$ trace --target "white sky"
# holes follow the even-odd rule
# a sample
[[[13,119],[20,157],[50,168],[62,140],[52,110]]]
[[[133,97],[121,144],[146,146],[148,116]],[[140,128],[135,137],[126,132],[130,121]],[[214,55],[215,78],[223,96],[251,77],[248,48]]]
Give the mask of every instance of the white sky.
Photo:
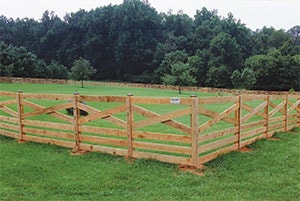
[[[159,12],[168,12],[171,8],[175,14],[180,10],[193,17],[196,12],[196,9],[200,10],[203,6],[209,10],[216,9],[218,10],[218,15],[226,17],[229,12],[233,13],[234,17],[241,20],[247,27],[253,30],[260,29],[264,26],[287,30],[296,25],[300,25],[300,0],[149,0],[150,4]],[[61,19],[66,13],[77,12],[80,8],[88,11],[94,8],[111,4],[121,4],[124,0],[0,0],[0,15],[3,15],[9,18],[33,18],[37,20],[41,18],[43,13],[47,10],[55,12]]]

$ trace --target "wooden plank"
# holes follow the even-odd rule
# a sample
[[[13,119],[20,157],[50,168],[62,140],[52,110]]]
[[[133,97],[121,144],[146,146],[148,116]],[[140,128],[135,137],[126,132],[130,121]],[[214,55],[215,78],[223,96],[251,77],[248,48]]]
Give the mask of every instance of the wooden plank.
[[[19,134],[11,131],[3,130],[0,128],[0,134],[5,136],[17,139],[19,139]]]
[[[47,122],[34,120],[23,120],[23,124],[26,126],[32,126],[44,128],[50,128],[62,130],[74,130],[73,125],[60,123]]]
[[[155,117],[150,119],[142,120],[133,124],[133,128],[135,129],[148,126],[151,125],[159,123],[164,122],[171,119],[172,118],[176,118],[181,116],[185,116],[186,115],[191,114],[191,108],[186,108],[184,109],[183,109],[172,112]]]
[[[192,165],[191,162],[190,158],[181,157],[177,156],[171,156],[160,154],[150,153],[134,151],[133,153],[133,157],[136,158],[142,158],[146,159],[157,160],[163,162],[171,163],[176,164],[181,164]]]
[[[92,126],[82,126],[82,124],[79,128],[80,133],[81,132],[84,132],[96,134],[104,134],[113,136],[126,137],[127,137],[127,132],[126,130],[114,129],[108,128],[104,128]]]
[[[107,120],[112,123],[123,128],[127,128],[127,122],[124,121],[113,116],[109,116],[109,117],[103,119]]]
[[[261,135],[256,137],[245,141],[242,141],[242,147],[244,147],[257,141],[261,139],[265,138],[267,137],[263,134]]]
[[[300,98],[298,101],[291,106],[288,110],[288,114],[289,114],[294,110],[296,110],[294,109],[300,105]]]
[[[5,106],[4,105],[1,109],[1,110],[14,117],[17,117],[18,115],[19,114],[15,111]]]
[[[244,123],[241,127],[241,130],[247,130],[251,128],[257,127],[261,126],[260,127],[265,125],[266,124],[266,120],[262,120],[254,122],[253,122],[245,124]]]
[[[126,97],[124,96],[93,96],[81,95],[80,97],[80,101],[95,102],[121,102],[125,103],[126,101]]]
[[[31,99],[42,99],[59,100],[72,100],[73,98],[73,96],[71,95],[55,94],[40,94],[26,93],[22,93],[22,98]]]
[[[237,128],[235,127],[231,127],[233,128],[229,128],[221,130],[208,133],[204,134],[199,136],[199,142],[202,142],[210,140],[224,136],[230,134],[234,134],[237,130]]]
[[[162,122],[162,123],[177,129],[188,134],[191,134],[191,127],[190,127],[186,125],[176,121],[172,119]],[[156,117],[161,115],[152,111],[150,111],[144,108],[134,105],[133,106],[133,111],[138,113],[144,116],[151,118]]]
[[[220,115],[219,113],[209,110],[205,108],[200,108],[199,111],[199,113],[203,115],[211,118],[215,118]],[[237,123],[236,119],[228,116],[224,118],[223,121],[233,124],[237,124]]]
[[[235,104],[233,105],[224,111],[214,118],[201,125],[199,128],[199,132],[202,132],[207,129],[211,127],[215,124],[222,120],[228,116],[233,112],[237,110],[239,106],[237,105],[239,104]]]
[[[55,112],[56,110],[60,110],[72,107],[73,105],[73,103],[72,102],[66,103],[65,103],[49,107],[45,108],[47,107],[39,107],[41,108],[34,111],[25,113],[23,116],[24,118],[28,118],[34,116],[35,116],[43,114],[47,114]]]
[[[269,130],[280,129],[284,129],[285,122],[280,122],[280,123],[269,125]]]
[[[17,131],[18,133],[19,129],[18,125],[14,125],[0,122],[0,128],[9,129],[10,130]]]
[[[69,148],[73,148],[74,146],[74,142],[58,140],[48,138],[40,137],[36,136],[24,135],[24,140],[27,141],[31,141],[41,143],[55,145]]]
[[[164,141],[175,142],[190,143],[192,139],[190,135],[185,135],[170,134],[162,133],[148,132],[144,131],[134,131],[133,133],[133,137],[139,139],[157,140]]]
[[[242,95],[243,99],[243,101],[252,101],[261,100],[265,100],[265,97],[267,96],[263,95]]]
[[[269,124],[275,123],[278,122],[283,122],[285,118],[284,116],[280,116],[278,117],[273,117],[269,119]]]
[[[81,110],[88,112],[90,114],[97,113],[101,112],[101,111],[97,109],[90,106],[84,104],[80,102],[78,102],[78,108]]]
[[[231,137],[230,137],[216,141],[203,145],[200,145],[199,148],[199,153],[203,153],[214,149],[219,148],[223,146],[228,145],[235,142],[237,140],[237,136],[233,136]]]
[[[16,124],[18,123],[18,119],[14,117],[11,117],[0,115],[0,121],[3,121]]]
[[[137,141],[133,141],[133,147],[135,148],[139,148],[147,150],[152,150],[168,152],[173,153],[187,154],[191,154],[191,147],[186,147],[182,146],[172,145],[153,143],[143,142]]]
[[[243,139],[253,136],[267,132],[266,131],[266,127],[261,127],[263,128],[259,128],[245,132],[242,132],[241,137]]]
[[[279,111],[283,114],[284,114],[284,109],[283,107],[285,106],[286,102],[284,101],[282,102],[278,105],[276,105],[271,102],[270,103],[270,104],[273,108],[273,110],[269,112],[269,117],[271,117],[276,113]]]
[[[253,108],[250,106],[244,103],[242,105],[242,109],[243,109],[249,112],[253,112],[254,108]],[[258,111],[257,111],[256,115],[257,113],[257,115],[262,117],[265,118],[266,116],[266,114],[262,112]]]
[[[245,122],[255,115],[256,114],[261,110],[267,106],[267,102],[266,101],[264,102],[258,106],[254,109],[253,110],[253,111],[249,113],[242,117],[241,122],[241,123]]]
[[[72,123],[73,123],[73,118],[72,118],[69,116],[68,116],[56,111],[52,111],[54,112],[48,113],[49,114],[52,116],[67,122]],[[26,100],[23,100],[23,104],[36,110],[42,110],[46,108],[44,107],[39,105]],[[70,101],[70,107],[72,107],[72,103]]]
[[[11,98],[15,98],[16,94],[15,92],[12,92],[0,91],[0,96],[11,97]]]
[[[199,98],[199,102],[200,106],[202,104],[217,104],[224,103],[233,102],[237,102],[238,100],[238,96],[227,96],[229,97],[225,96],[227,97],[215,97],[203,98]]]
[[[149,97],[132,97],[132,104],[153,104],[171,104],[171,102],[170,98],[165,98]],[[188,98],[180,98],[180,101],[179,105],[189,105],[191,104],[191,100]]]
[[[83,142],[96,143],[108,145],[119,146],[127,146],[127,138],[126,140],[122,139],[108,138],[95,136],[81,135],[80,138],[80,142]]]
[[[206,154],[208,155],[200,156],[199,159],[199,163],[202,164],[212,160],[218,157],[219,155],[227,153],[231,151],[236,150],[238,149],[238,145],[236,144],[229,146],[216,151],[212,153]]]
[[[45,136],[50,137],[63,138],[67,139],[74,140],[74,134],[67,133],[63,132],[47,130],[43,129],[32,128],[24,127],[23,131],[27,134],[31,134]]]
[[[7,105],[16,104],[17,102],[17,100],[15,99],[11,100],[8,100],[0,102],[0,108]]]
[[[121,156],[127,156],[127,149],[116,148],[100,146],[98,145],[93,145],[89,144],[81,143],[80,148],[81,146],[81,150],[85,150],[89,151],[98,152],[109,154]]]
[[[100,111],[89,115],[85,117],[80,118],[79,123],[82,124],[98,119],[103,119],[111,116],[118,113],[122,112],[126,110],[126,105],[121,105],[123,106],[120,106],[103,111]]]

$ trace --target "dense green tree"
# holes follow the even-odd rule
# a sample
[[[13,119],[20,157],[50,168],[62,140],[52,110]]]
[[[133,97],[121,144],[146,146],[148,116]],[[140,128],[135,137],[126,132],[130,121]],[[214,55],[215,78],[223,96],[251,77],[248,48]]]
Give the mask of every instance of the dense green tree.
[[[85,80],[91,79],[94,74],[96,73],[96,69],[92,66],[91,65],[89,61],[85,59],[81,58],[79,59],[74,61],[72,68],[71,68],[69,76],[70,78],[81,82],[81,86],[82,88],[84,87],[83,82]]]
[[[178,86],[179,94],[181,94],[181,87],[186,86],[191,86],[196,83],[196,79],[191,74],[194,69],[189,66],[189,64],[186,64],[181,62],[177,62],[177,63],[172,64],[170,69],[170,73],[165,74],[161,79],[162,79],[163,84],[167,85],[171,85]]]
[[[231,88],[232,86],[231,80],[230,77],[232,73],[231,71],[228,71],[228,67],[223,65],[219,67],[211,67],[208,71],[206,77],[206,86],[220,88]]]

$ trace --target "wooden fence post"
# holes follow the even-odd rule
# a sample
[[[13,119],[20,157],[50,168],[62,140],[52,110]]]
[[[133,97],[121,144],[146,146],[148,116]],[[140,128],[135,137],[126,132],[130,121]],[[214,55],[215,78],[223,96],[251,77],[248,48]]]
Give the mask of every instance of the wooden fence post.
[[[286,94],[285,99],[285,104],[284,111],[285,115],[284,113],[285,117],[285,126],[284,131],[287,132],[288,130],[288,102],[289,98],[288,100],[288,94]]]
[[[243,148],[241,146],[242,143],[241,142],[242,125],[240,124],[242,124],[241,120],[242,116],[242,95],[240,95],[239,94],[238,99],[237,105],[238,103],[238,108],[235,113],[235,118],[237,122],[237,130],[235,134],[236,136],[237,134],[237,139],[238,149],[239,149]]]
[[[76,92],[74,93],[73,104],[73,112],[74,122],[73,120],[74,129],[75,147],[73,149],[73,153],[79,152],[80,150],[80,137],[79,124],[80,112],[78,108],[79,94],[80,93]]]
[[[266,132],[265,130],[266,140],[269,136],[269,115],[270,101],[270,97],[268,94],[266,97],[267,106],[266,104],[265,111],[264,110],[265,114],[265,122]]]
[[[191,158],[192,166],[197,167],[199,166],[199,159],[198,161],[199,155],[199,133],[198,129],[199,125],[199,100],[197,96],[195,95],[191,95],[191,105],[192,109],[191,118],[192,139],[192,151]]]
[[[128,156],[127,156],[129,159],[133,157],[133,146],[132,144],[133,138],[132,134],[133,130],[133,116],[132,105],[131,100],[133,95],[128,93],[126,101],[127,115],[127,129],[128,145]]]
[[[22,120],[23,122],[23,118],[24,108],[22,102],[22,96],[21,98],[22,91],[20,90],[18,90],[17,95],[18,112],[18,117],[16,118],[18,118],[19,134],[19,142],[24,142],[25,140],[24,141],[24,136],[25,134],[23,130],[24,126]]]

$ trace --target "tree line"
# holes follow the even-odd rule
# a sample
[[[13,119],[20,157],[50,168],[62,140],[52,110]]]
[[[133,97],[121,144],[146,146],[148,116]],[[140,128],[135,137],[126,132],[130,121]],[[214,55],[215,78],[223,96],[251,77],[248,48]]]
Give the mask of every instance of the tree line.
[[[209,10],[204,7],[196,11],[194,19],[180,11],[176,13],[158,13],[147,1],[133,0],[125,0],[121,5],[110,5],[96,8],[89,11],[83,10],[65,15],[63,19],[59,18],[54,12],[45,11],[40,20],[24,18],[14,20],[0,15],[0,76],[36,77],[47,78],[67,78],[69,72],[76,62],[82,58],[90,63],[95,69],[92,79],[147,83],[169,83],[177,85],[189,85],[213,87],[276,90],[300,90],[300,26],[296,25],[287,31],[266,27],[253,31],[246,27],[241,21],[234,18],[233,14],[229,13],[227,17],[218,16],[217,10]]]

